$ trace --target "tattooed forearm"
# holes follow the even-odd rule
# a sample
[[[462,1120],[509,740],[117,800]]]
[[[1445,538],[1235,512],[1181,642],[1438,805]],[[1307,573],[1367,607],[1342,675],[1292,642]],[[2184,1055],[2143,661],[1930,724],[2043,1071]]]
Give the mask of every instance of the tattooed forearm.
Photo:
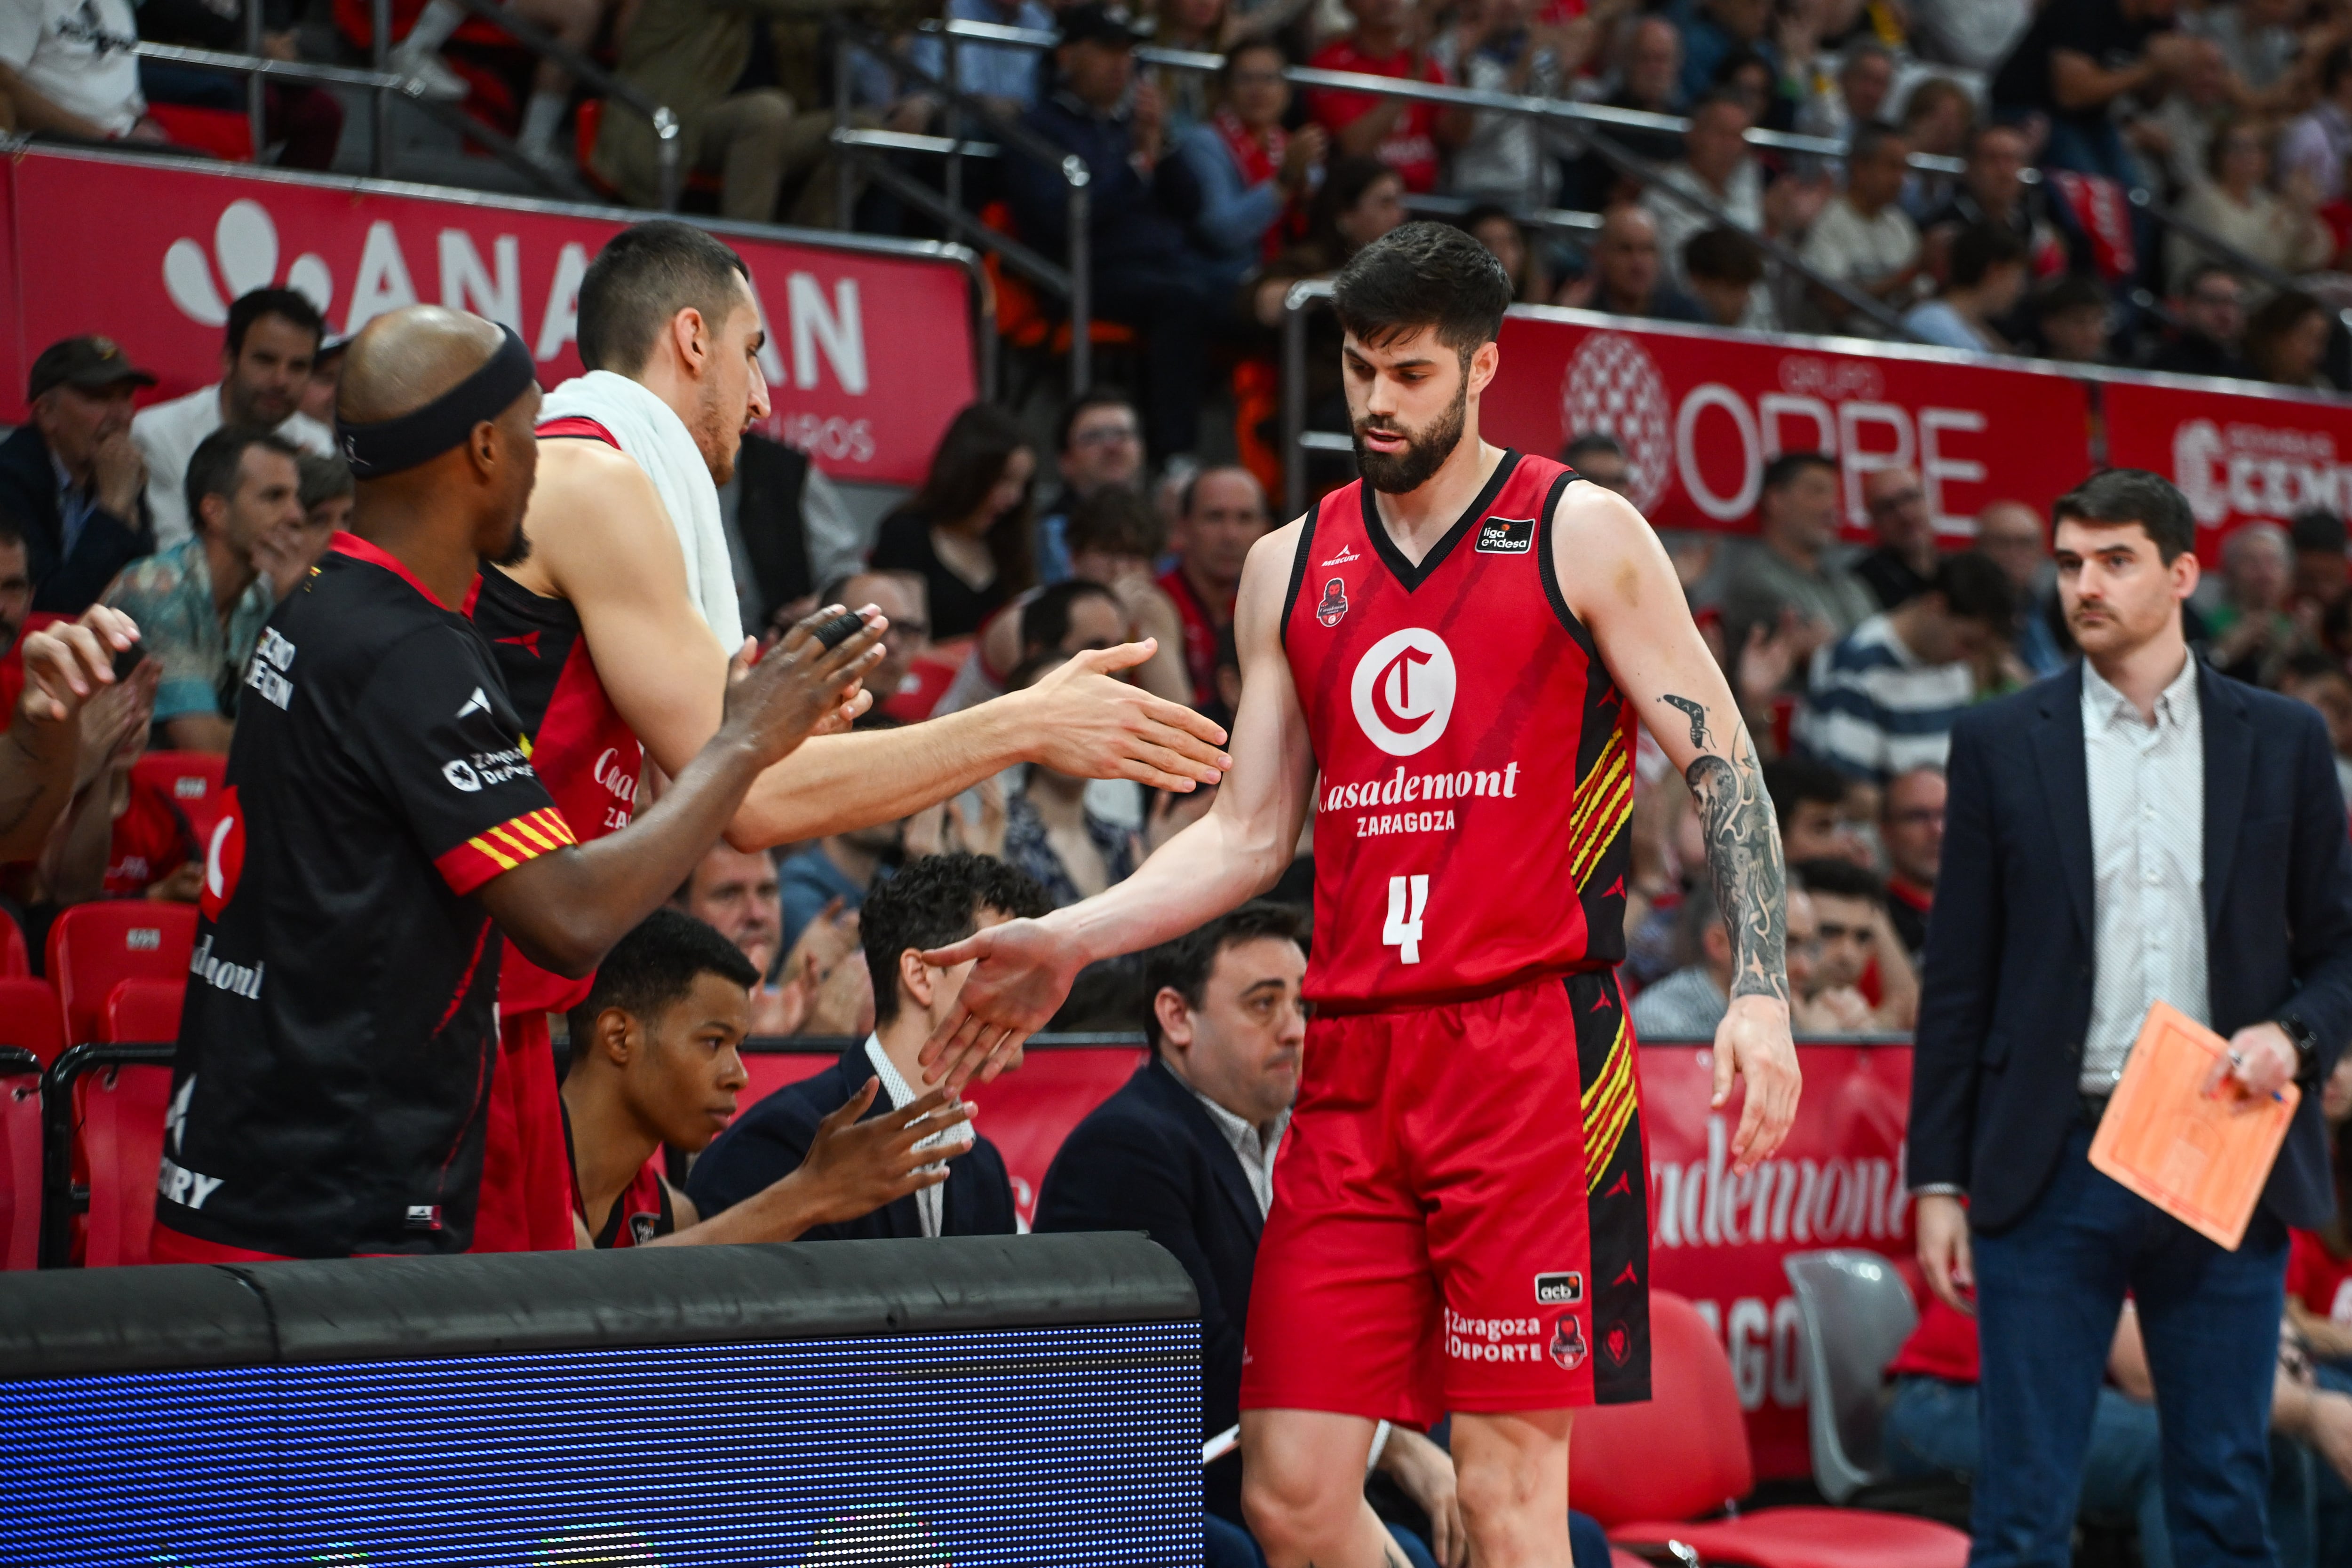
[[[1785,959],[1786,891],[1781,852],[1771,803],[1764,787],[1760,768],[1744,725],[1732,733],[1730,759],[1707,752],[1696,758],[1685,771],[1685,779],[1699,807],[1716,893],[1735,952],[1731,996],[1760,995],[1788,1001]]]
[[[1690,727],[1690,745],[1703,748],[1710,743],[1706,719],[1706,707],[1700,703],[1676,695],[1665,694],[1659,700],[1686,714]]]

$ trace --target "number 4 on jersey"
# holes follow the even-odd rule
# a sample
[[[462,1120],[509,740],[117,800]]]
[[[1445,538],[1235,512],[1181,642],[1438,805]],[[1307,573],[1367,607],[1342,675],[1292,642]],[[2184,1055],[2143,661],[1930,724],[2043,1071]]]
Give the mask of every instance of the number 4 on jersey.
[[[1388,911],[1381,939],[1384,945],[1399,946],[1402,964],[1418,964],[1429,881],[1428,874],[1391,876],[1388,886]]]

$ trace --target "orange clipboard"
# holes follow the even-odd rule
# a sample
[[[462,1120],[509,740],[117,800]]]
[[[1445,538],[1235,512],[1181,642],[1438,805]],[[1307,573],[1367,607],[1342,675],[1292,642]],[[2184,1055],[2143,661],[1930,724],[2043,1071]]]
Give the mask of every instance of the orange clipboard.
[[[2242,1239],[2301,1097],[2299,1088],[2290,1082],[2277,1099],[2249,1109],[2231,1088],[2208,1098],[2202,1084],[2229,1048],[2224,1038],[2160,1000],[2152,1005],[2095,1136],[2088,1157],[2094,1167],[2223,1248],[2234,1250]]]

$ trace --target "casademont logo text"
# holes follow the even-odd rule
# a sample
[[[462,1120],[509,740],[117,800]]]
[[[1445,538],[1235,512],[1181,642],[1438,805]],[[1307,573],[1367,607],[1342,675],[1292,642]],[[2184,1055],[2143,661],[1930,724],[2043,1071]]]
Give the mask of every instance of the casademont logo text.
[[[1849,1240],[1897,1239],[1904,1233],[1910,1199],[1904,1182],[1904,1147],[1895,1158],[1767,1159],[1745,1176],[1729,1169],[1727,1124],[1721,1116],[1709,1116],[1707,1156],[1684,1164],[1652,1163],[1654,1244],[1661,1249],[1762,1244],[1828,1245]]]

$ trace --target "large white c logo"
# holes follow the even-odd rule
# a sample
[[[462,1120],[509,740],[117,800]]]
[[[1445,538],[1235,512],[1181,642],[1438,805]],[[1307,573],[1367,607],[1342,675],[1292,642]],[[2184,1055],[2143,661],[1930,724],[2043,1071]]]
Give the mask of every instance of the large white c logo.
[[[1455,696],[1456,669],[1446,643],[1434,632],[1422,628],[1404,628],[1380,640],[1360,659],[1350,684],[1353,710],[1367,737],[1389,755],[1405,757],[1420,753],[1444,734]]]

